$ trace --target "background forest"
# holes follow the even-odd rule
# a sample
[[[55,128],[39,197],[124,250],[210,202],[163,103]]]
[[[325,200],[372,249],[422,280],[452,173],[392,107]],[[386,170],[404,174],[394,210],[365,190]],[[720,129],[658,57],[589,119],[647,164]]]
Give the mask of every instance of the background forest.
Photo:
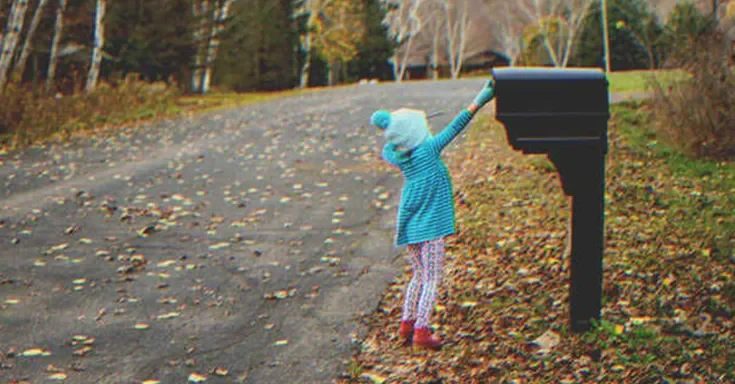
[[[600,1],[588,0],[527,0],[516,2],[501,0],[297,0],[140,0],[108,3],[104,0],[0,0],[0,25],[5,25],[0,62],[0,83],[46,84],[49,88],[66,93],[93,87],[99,78],[112,83],[134,72],[147,81],[166,81],[192,92],[207,92],[211,86],[240,91],[289,89],[298,86],[330,85],[367,78],[390,80],[403,77],[406,67],[428,60],[431,67],[449,66],[448,76],[457,77],[462,70],[463,59],[483,51],[495,52],[514,65],[603,66]],[[611,0],[607,1],[612,70],[661,67],[674,47],[716,27],[734,9],[725,1],[683,2],[644,0]]]
[[[181,95],[266,92],[350,83],[372,79],[383,81],[429,78],[457,78],[478,73],[484,76],[493,65],[594,66],[605,68],[603,30],[608,30],[610,71],[686,67],[681,58],[694,62],[704,39],[716,36],[718,49],[726,58],[733,44],[734,1],[606,0],[608,29],[602,27],[601,0],[141,0],[109,2],[105,0],[0,0],[0,24],[5,26],[0,35],[0,89],[5,101],[0,107],[0,143],[18,145],[59,133],[66,135],[102,125],[156,116],[181,109]]]

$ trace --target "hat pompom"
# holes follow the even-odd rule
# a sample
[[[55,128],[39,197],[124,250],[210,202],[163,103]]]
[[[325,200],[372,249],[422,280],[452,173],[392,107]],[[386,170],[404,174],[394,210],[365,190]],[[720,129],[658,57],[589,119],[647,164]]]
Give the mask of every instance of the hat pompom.
[[[390,124],[391,120],[391,116],[389,112],[385,110],[378,110],[372,114],[371,119],[371,124],[372,124],[381,129],[386,129]]]

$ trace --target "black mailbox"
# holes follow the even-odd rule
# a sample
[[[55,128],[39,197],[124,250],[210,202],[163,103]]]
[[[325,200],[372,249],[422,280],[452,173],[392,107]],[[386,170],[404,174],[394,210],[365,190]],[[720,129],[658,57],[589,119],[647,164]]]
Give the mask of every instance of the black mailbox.
[[[589,329],[592,319],[600,320],[602,285],[602,267],[604,219],[605,159],[607,148],[607,124],[609,117],[609,99],[607,78],[600,69],[527,68],[499,68],[491,70],[495,85],[496,119],[504,124],[508,141],[513,148],[529,154],[546,154],[555,165],[560,176],[565,194],[571,197],[572,207],[570,222],[571,233],[570,278],[570,327],[572,331],[581,332]]]

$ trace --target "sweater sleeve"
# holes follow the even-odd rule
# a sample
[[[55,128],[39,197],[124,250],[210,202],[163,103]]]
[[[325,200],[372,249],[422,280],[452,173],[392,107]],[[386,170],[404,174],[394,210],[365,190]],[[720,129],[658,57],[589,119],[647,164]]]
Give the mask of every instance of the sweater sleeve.
[[[466,127],[473,117],[473,114],[466,110],[464,110],[458,114],[450,124],[446,127],[428,143],[430,146],[432,151],[438,154]]]
[[[397,166],[398,164],[399,153],[396,151],[397,145],[393,144],[389,142],[385,144],[383,148],[382,155],[383,159],[392,165]]]

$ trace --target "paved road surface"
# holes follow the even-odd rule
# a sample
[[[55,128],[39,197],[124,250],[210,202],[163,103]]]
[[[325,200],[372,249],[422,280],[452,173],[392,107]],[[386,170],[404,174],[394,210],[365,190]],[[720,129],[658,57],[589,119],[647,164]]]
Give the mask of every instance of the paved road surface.
[[[460,81],[347,87],[176,121],[159,123],[96,138],[75,139],[69,144],[32,148],[21,154],[2,154],[0,208],[0,350],[4,353],[0,381],[25,378],[34,384],[54,374],[64,374],[68,383],[134,383],[153,378],[165,383],[183,383],[194,373],[208,377],[207,382],[280,383],[326,383],[344,368],[339,365],[350,356],[353,338],[358,336],[360,316],[374,309],[381,294],[403,265],[391,248],[392,220],[401,176],[378,168],[379,136],[368,124],[370,115],[376,108],[406,106],[448,112],[432,121],[437,128],[443,126],[480,90],[482,79]]]
[[[0,154],[0,289],[0,380],[25,379],[36,384],[53,375],[66,377],[68,383],[136,383],[153,378],[163,383],[181,383],[201,375],[210,383],[328,383],[341,371],[361,330],[359,317],[373,310],[385,288],[403,265],[391,247],[392,223],[400,179],[397,173],[378,168],[380,137],[367,121],[376,108],[406,106],[448,113],[433,120],[434,127],[443,127],[480,89],[483,79],[468,80],[348,87],[174,121],[158,123],[97,137],[74,139],[69,144],[38,147],[17,154]]]

